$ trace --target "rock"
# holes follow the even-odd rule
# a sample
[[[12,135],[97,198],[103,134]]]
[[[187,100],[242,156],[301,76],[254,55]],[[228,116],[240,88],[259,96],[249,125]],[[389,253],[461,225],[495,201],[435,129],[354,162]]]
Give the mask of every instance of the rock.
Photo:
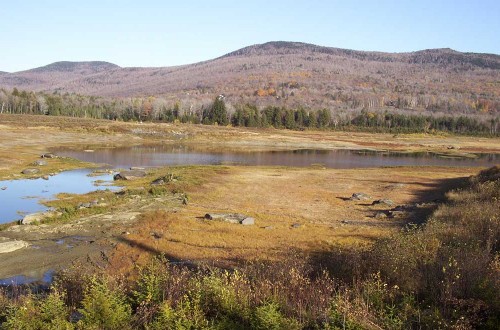
[[[56,156],[54,154],[50,153],[44,153],[46,154],[42,154],[41,157],[42,158],[50,158],[48,159],[56,158]]]
[[[364,193],[353,193],[351,197],[350,196],[350,200],[356,201],[367,200],[371,199],[372,198],[368,195]]]
[[[35,168],[29,168],[25,169],[20,173],[25,174],[35,174],[40,172],[40,170]]]
[[[43,160],[37,160],[32,163],[32,164],[36,166],[46,166],[48,164],[47,161]]]
[[[291,227],[297,229],[295,228],[299,228],[303,226],[302,225],[298,223],[293,223]]]
[[[384,212],[377,212],[374,217],[377,219],[383,219],[387,218],[387,214]]]
[[[254,225],[255,223],[255,219],[252,217],[248,217],[244,219],[240,222],[243,225]]]
[[[161,185],[165,184],[165,182],[163,178],[158,178],[151,182],[151,185]]]
[[[21,221],[21,224],[24,225],[30,225],[32,224],[41,222],[44,218],[54,215],[54,212],[46,211],[48,212],[39,212],[26,215]]]
[[[151,184],[152,185],[161,185],[166,183],[173,182],[177,181],[176,175],[175,177],[174,174],[170,173],[162,177],[160,177],[154,180]]]
[[[234,214],[224,214],[208,213],[206,214],[205,214],[204,218],[208,220],[217,220],[226,222],[230,223],[246,225],[254,225],[255,223],[255,219],[242,214],[232,213]]]
[[[394,204],[394,202],[392,200],[388,199],[378,199],[380,200],[376,200],[372,202],[372,205],[379,205],[381,204],[389,206],[393,206]]]
[[[7,188],[8,187],[4,186],[0,188],[2,190],[6,190]]]
[[[154,232],[150,233],[153,238],[156,239],[161,239],[163,236],[163,234],[157,232]]]
[[[272,226],[265,226],[264,229],[269,230],[271,230],[275,228]]]
[[[21,240],[10,240],[4,237],[0,238],[0,254],[3,253],[7,253],[15,251],[23,248],[29,246],[29,243],[26,242]]]
[[[129,171],[123,171],[119,173],[114,176],[114,180],[133,180],[144,177],[148,174],[144,171],[140,170],[131,170]]]
[[[143,167],[131,167],[128,169],[133,170],[139,170],[143,171],[146,169]]]
[[[41,178],[45,180],[49,180],[49,175],[43,175]]]
[[[91,203],[79,203],[78,205],[78,209],[90,208],[91,207]]]
[[[402,217],[407,213],[404,211],[389,211],[390,216],[394,218]]]

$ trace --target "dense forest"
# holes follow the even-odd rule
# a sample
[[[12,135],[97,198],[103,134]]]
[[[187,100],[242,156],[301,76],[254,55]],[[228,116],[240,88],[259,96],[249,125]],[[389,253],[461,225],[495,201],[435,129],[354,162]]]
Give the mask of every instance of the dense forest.
[[[260,109],[254,104],[239,104],[227,106],[223,95],[219,95],[211,103],[203,104],[198,108],[183,106],[179,101],[171,103],[160,97],[128,98],[107,98],[74,94],[64,94],[20,91],[14,88],[12,91],[0,90],[0,113],[19,114],[38,114],[129,121],[177,122],[199,124],[213,124],[252,127],[270,127],[301,130],[310,129],[358,130],[399,133],[419,133],[448,132],[456,134],[495,136],[500,135],[500,118],[496,116],[434,115],[410,112],[384,111],[353,110],[349,112],[326,109],[307,109],[301,106],[295,109],[275,106],[267,106]]]

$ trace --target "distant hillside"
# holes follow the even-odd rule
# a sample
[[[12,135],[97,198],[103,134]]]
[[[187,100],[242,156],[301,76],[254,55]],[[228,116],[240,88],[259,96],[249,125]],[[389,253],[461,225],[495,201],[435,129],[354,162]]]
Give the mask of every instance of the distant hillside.
[[[449,49],[434,49],[405,53],[368,52],[320,46],[303,43],[278,41],[246,47],[212,60],[175,67],[145,68],[123,68],[107,62],[57,62],[43,67],[25,71],[0,75],[0,87],[52,92],[56,91],[108,97],[134,97],[157,96],[169,103],[179,102],[187,108],[199,107],[212,101],[214,96],[223,93],[230,104],[251,103],[258,106],[273,105],[295,107],[326,108],[334,110],[399,108],[447,112],[463,112],[496,113],[500,111],[500,56],[491,54],[462,53]]]
[[[26,72],[34,72],[38,73],[53,72],[75,72],[77,71],[82,74],[85,73],[95,73],[114,69],[121,68],[117,65],[112,63],[101,61],[75,62],[62,61],[61,62],[57,62],[41,67],[25,71]]]

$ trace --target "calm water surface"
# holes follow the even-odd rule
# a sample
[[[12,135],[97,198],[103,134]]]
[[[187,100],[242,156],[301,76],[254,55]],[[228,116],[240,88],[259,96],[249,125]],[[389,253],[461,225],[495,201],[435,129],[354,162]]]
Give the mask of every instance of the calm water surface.
[[[46,206],[40,204],[41,201],[54,199],[57,194],[65,192],[65,193],[84,194],[93,191],[103,189],[117,189],[117,187],[102,185],[96,185],[95,180],[102,180],[108,182],[112,181],[112,175],[107,175],[95,177],[86,176],[92,171],[85,168],[85,170],[75,170],[62,172],[54,176],[49,177],[49,180],[39,179],[8,180],[0,181],[0,188],[5,188],[5,190],[0,190],[0,223],[6,223],[22,219],[25,214],[48,210]]]
[[[450,158],[431,153],[406,153],[340,150],[305,150],[254,152],[214,151],[201,151],[190,147],[180,146],[162,145],[164,146],[138,146],[107,149],[99,149],[92,152],[87,152],[64,149],[54,150],[58,155],[71,157],[90,162],[108,164],[115,167],[126,168],[132,166],[142,166],[146,167],[184,165],[211,165],[226,164],[276,166],[308,166],[320,164],[329,168],[361,168],[387,166],[473,166],[487,167],[500,163],[500,155],[492,154],[483,154],[474,159],[466,158]]]

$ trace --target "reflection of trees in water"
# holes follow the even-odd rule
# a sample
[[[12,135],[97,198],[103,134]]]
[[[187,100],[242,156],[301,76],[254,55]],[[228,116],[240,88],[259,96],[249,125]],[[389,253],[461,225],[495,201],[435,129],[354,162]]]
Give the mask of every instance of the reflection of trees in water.
[[[412,166],[426,165],[449,166],[489,166],[496,165],[500,159],[500,155],[492,154],[479,154],[474,158],[427,152],[405,152],[362,150],[346,150],[342,149],[336,150],[314,149],[279,150],[254,152],[250,151],[233,151],[221,148],[213,148],[176,145],[151,145],[143,146],[135,146],[104,149],[98,149],[91,153],[80,151],[69,151],[61,149],[55,153],[96,163],[106,163],[116,166],[156,166],[179,165],[205,165],[228,164],[286,166],[310,166],[314,164],[323,164],[327,167],[334,168],[361,168],[383,166]]]

